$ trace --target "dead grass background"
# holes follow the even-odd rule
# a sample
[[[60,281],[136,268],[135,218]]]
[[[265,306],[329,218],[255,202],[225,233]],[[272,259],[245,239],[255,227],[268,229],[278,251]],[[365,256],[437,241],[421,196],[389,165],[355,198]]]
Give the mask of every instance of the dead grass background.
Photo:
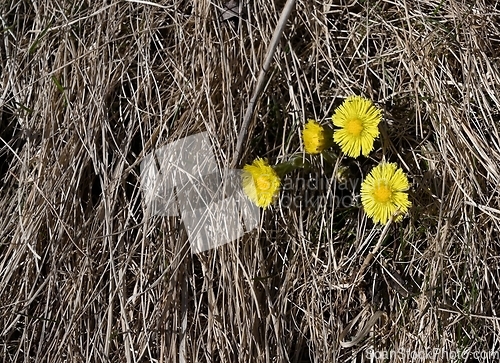
[[[384,109],[381,139],[371,159],[345,161],[359,179],[383,156],[398,163],[412,180],[410,218],[391,227],[381,251],[359,286],[348,285],[380,234],[358,207],[336,208],[323,202],[313,206],[276,206],[262,214],[261,227],[241,240],[191,257],[183,228],[178,219],[146,216],[139,187],[139,165],[143,156],[173,140],[203,131],[208,131],[222,169],[230,164],[243,115],[284,1],[245,1],[240,22],[221,21],[222,1],[160,0],[156,6],[140,1],[109,1],[93,2],[4,0],[0,5],[0,184],[0,357],[6,362],[326,362],[366,361],[368,349],[418,351],[433,349],[500,352],[499,289],[500,273],[499,206],[500,154],[500,5],[499,1],[376,0],[332,1],[298,0],[269,73],[269,81],[256,108],[245,150],[244,161],[263,155],[274,163],[301,149],[300,132],[307,117],[327,120],[344,97],[353,93],[368,96]],[[349,342],[377,310],[386,313],[356,346],[341,347],[339,334],[361,312],[361,318],[344,339]],[[333,172],[323,165],[319,177],[333,184]],[[409,361],[399,355],[390,361]]]

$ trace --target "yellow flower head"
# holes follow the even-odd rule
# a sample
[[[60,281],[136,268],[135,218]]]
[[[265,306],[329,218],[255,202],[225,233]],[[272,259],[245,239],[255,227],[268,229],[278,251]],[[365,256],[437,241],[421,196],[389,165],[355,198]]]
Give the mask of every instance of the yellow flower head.
[[[386,224],[393,215],[398,211],[398,215],[395,220],[399,222],[402,218],[402,214],[406,213],[411,205],[406,192],[409,188],[409,183],[406,176],[400,168],[399,170],[395,163],[388,163],[382,162],[372,170],[363,182],[361,186],[361,199],[365,212],[376,223]]]
[[[342,105],[337,108],[332,117],[333,124],[341,129],[334,131],[334,141],[340,146],[342,151],[349,156],[356,158],[361,154],[367,156],[372,149],[374,141],[379,135],[378,125],[381,120],[381,110],[374,106],[371,101],[360,96],[349,96]]]
[[[327,146],[325,138],[325,131],[323,127],[319,123],[314,120],[310,119],[304,128],[302,132],[302,136],[306,153],[311,154],[318,154],[322,152]]]
[[[251,165],[245,165],[243,169],[242,180],[243,190],[250,200],[259,207],[266,208],[270,205],[279,193],[280,185],[280,178],[272,167],[268,165],[267,159],[256,158]]]

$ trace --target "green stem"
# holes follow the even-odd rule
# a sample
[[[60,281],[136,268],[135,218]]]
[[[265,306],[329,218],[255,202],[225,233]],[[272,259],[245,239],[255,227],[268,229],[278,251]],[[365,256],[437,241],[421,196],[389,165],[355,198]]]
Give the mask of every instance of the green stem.
[[[294,155],[290,160],[277,164],[273,168],[280,178],[283,178],[285,175],[290,173],[295,170],[300,169],[306,169],[310,168],[311,164],[302,154]]]

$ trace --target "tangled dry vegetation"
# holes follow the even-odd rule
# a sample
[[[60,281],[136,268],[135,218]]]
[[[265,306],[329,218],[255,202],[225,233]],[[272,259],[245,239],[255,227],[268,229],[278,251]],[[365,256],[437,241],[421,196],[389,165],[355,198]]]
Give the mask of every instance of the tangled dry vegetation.
[[[383,156],[401,166],[412,181],[410,217],[391,226],[381,248],[359,284],[350,283],[382,231],[367,220],[359,206],[339,206],[321,200],[313,205],[278,204],[261,214],[261,227],[238,241],[192,256],[179,218],[148,216],[141,198],[139,168],[142,157],[172,140],[207,130],[222,168],[230,165],[241,121],[284,1],[243,1],[240,21],[222,14],[224,2],[216,0],[105,1],[93,2],[5,0],[0,6],[0,161],[0,356],[4,362],[338,362],[366,360],[369,349],[417,352],[432,349],[499,352],[500,210],[500,3],[495,0],[325,0],[298,0],[284,33],[251,124],[243,158],[247,162],[260,155],[274,163],[301,149],[300,132],[307,117],[327,121],[336,106],[349,94],[361,94],[374,100],[384,111],[381,139],[371,157],[350,164],[353,175],[360,178]],[[335,171],[324,167],[315,178],[332,183]],[[307,173],[296,173],[293,178],[309,178]],[[409,361],[399,355],[390,361]],[[364,334],[357,334],[372,319]],[[345,329],[359,315],[358,322]]]

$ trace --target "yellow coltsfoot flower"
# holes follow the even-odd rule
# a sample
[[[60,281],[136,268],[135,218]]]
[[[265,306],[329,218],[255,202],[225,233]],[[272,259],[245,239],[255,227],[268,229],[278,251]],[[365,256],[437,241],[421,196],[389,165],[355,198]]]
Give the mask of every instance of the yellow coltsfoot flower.
[[[374,106],[371,101],[360,96],[349,96],[335,111],[332,117],[333,124],[341,129],[335,130],[333,138],[336,143],[340,146],[342,151],[349,156],[356,158],[361,154],[367,156],[373,148],[374,141],[379,135],[378,125],[381,120],[381,110]]]
[[[315,120],[309,119],[302,132],[302,137],[304,144],[305,151],[309,154],[318,154],[322,152],[327,146],[325,131],[324,127]]]
[[[245,165],[243,169],[242,180],[243,190],[250,200],[256,205],[265,209],[273,202],[279,193],[281,181],[280,178],[276,172],[268,163],[266,159],[256,158],[251,165]]]
[[[398,214],[394,221],[400,221],[403,214],[407,212],[409,207],[411,207],[411,203],[408,199],[407,191],[409,188],[409,183],[407,177],[401,169],[399,169],[395,163],[390,163],[382,162],[372,170],[362,183],[361,188],[361,199],[365,212],[376,223],[386,224],[394,214]]]

